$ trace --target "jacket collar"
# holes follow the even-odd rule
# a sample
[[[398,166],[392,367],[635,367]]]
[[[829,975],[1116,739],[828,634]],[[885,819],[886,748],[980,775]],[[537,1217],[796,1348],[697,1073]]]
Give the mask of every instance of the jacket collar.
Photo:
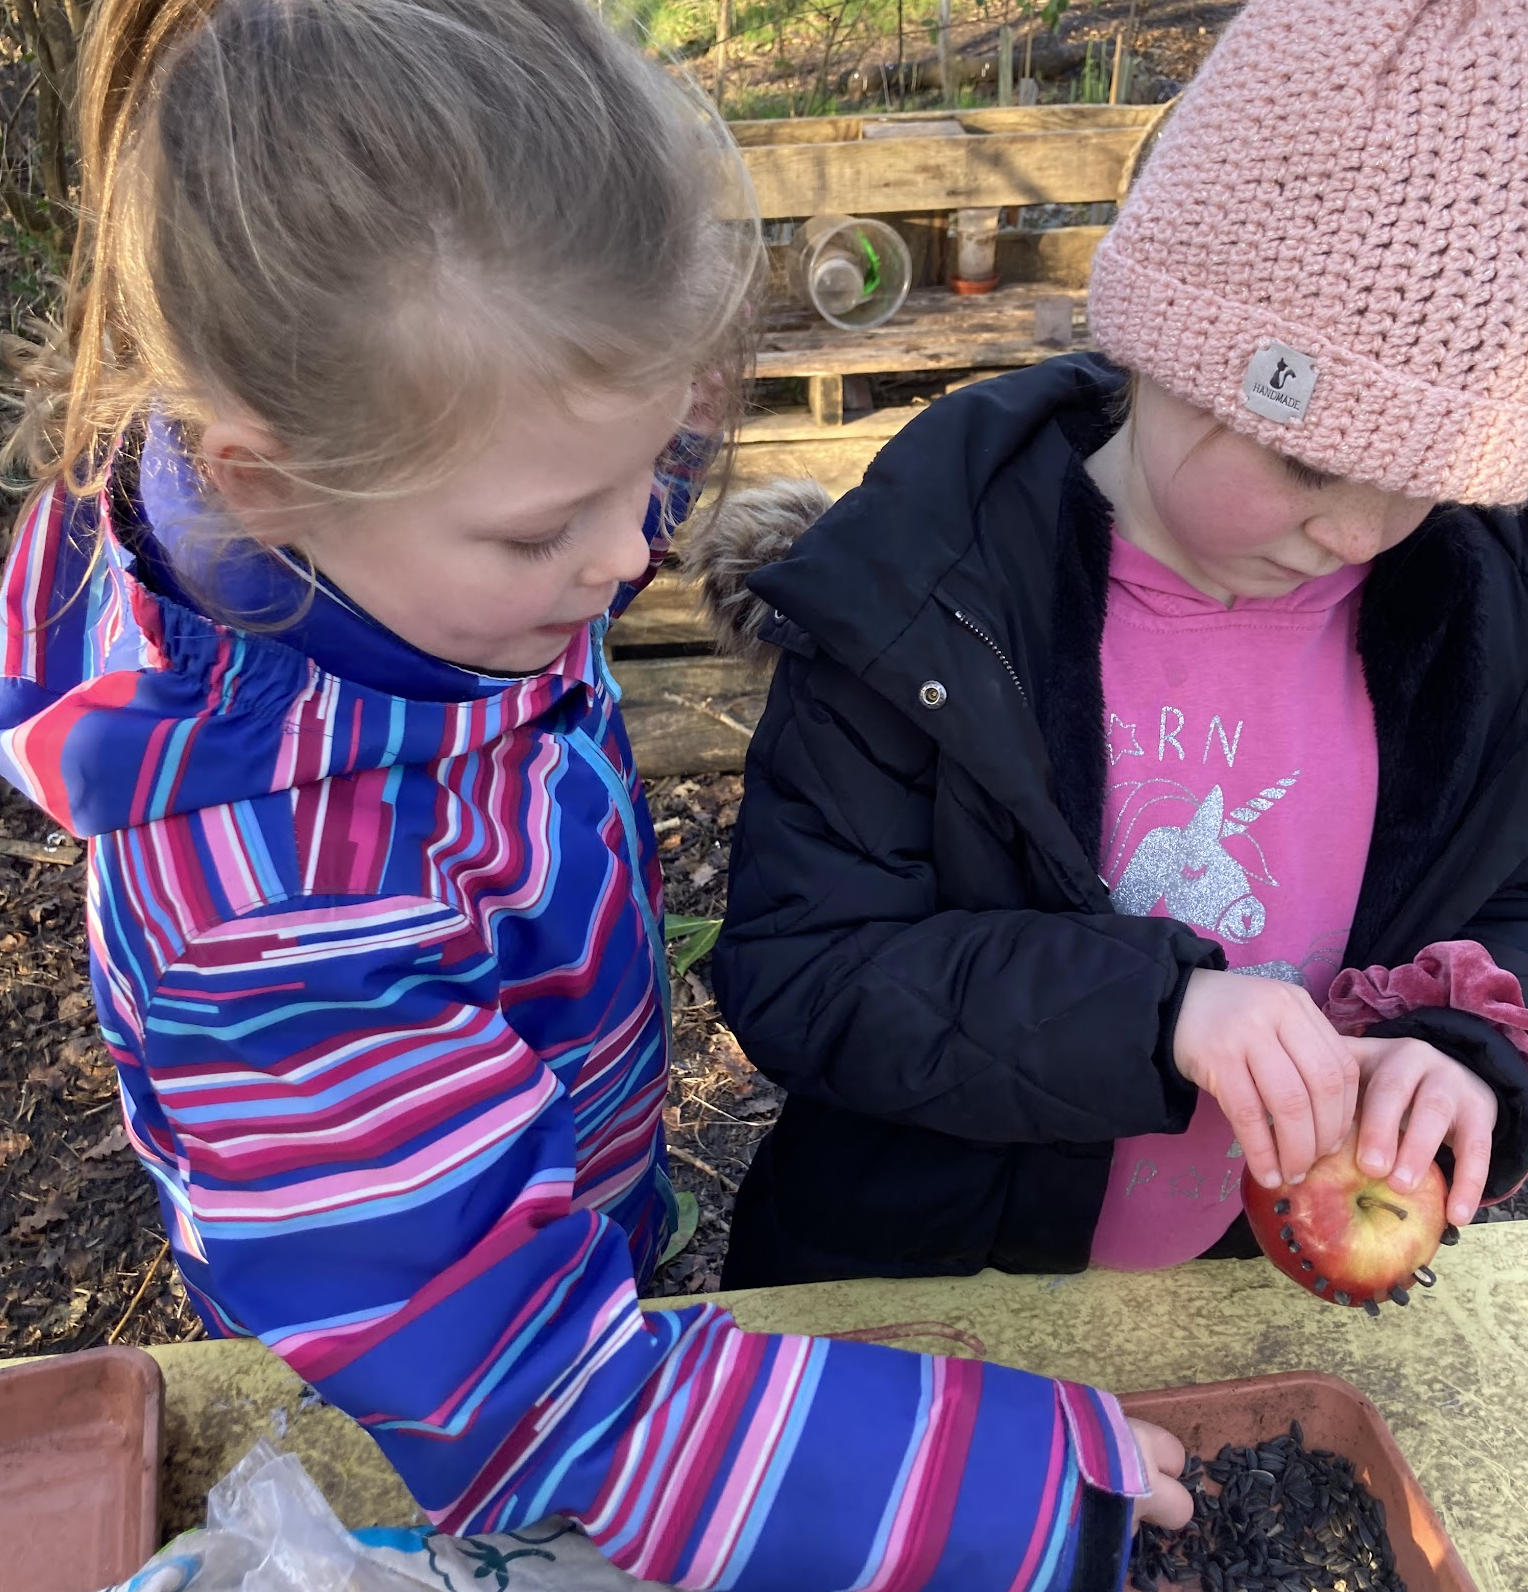
[[[1097,356],[1077,356],[986,382],[941,400],[885,446],[857,492],[840,501],[781,561],[756,572],[748,585],[778,612],[765,637],[787,647],[820,648],[903,710],[1022,824],[1080,909],[1106,909],[1108,896],[1095,872],[1103,788],[1103,719],[1098,660],[1107,593],[1109,511],[1081,471],[1081,460],[1108,435],[1104,417],[1123,377]],[[1349,948],[1351,957],[1407,960],[1428,935],[1453,933],[1520,864],[1528,818],[1528,571],[1521,512],[1443,506],[1410,539],[1375,561],[1362,601],[1358,645],[1375,710],[1382,773],[1374,838]]]
[[[1062,888],[1085,910],[1099,910],[1108,899],[1088,854],[1056,801],[1056,783],[1036,707],[1047,691],[1058,549],[1071,543],[1074,514],[1089,511],[1080,459],[1109,433],[1105,416],[1125,377],[1096,355],[1063,358],[975,386],[941,400],[888,443],[870,467],[862,487],[836,504],[781,561],[758,571],[748,584],[780,616],[764,636],[788,646],[810,641],[908,713],[1040,842]]]

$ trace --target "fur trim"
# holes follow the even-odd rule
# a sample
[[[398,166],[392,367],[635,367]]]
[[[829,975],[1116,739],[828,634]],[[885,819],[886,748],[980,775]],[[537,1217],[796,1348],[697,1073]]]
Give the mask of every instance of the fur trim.
[[[759,635],[772,610],[748,589],[747,580],[755,571],[786,556],[799,536],[820,518],[832,504],[832,497],[813,480],[777,480],[766,485],[729,492],[691,538],[682,555],[685,572],[699,589],[701,605],[720,652],[759,664],[770,662],[773,652]]]

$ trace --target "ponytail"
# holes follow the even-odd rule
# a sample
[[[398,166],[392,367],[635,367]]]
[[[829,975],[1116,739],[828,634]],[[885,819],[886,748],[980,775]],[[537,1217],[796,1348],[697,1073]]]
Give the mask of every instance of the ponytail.
[[[4,352],[11,379],[22,391],[22,416],[0,452],[0,466],[25,465],[40,490],[60,479],[78,493],[98,488],[106,465],[103,435],[107,392],[132,361],[130,340],[116,313],[120,286],[113,241],[121,216],[120,184],[124,149],[137,130],[169,52],[207,17],[214,0],[96,0],[82,38],[76,102],[80,217],[63,297],[61,322],[33,322],[31,338],[6,338]],[[119,413],[104,431],[114,441],[126,416]]]

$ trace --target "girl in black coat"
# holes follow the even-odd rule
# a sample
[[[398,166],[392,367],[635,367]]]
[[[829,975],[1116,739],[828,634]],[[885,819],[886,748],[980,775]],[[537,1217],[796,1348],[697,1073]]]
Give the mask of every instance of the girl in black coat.
[[[1528,233],[1503,221],[1491,195],[1528,178],[1528,146],[1509,134],[1528,108],[1475,70],[1525,37],[1528,3],[1482,8],[1407,0],[1341,6],[1340,69],[1309,80],[1287,6],[1253,1],[1195,82],[1094,265],[1091,326],[1108,358],[1072,356],[946,397],[886,447],[861,485],[780,557],[826,503],[806,487],[742,495],[695,555],[720,615],[780,652],[769,704],[753,740],[714,978],[719,1004],[754,1063],[790,1093],[739,1194],[725,1286],[842,1277],[1078,1268],[1250,1251],[1238,1204],[1241,1159],[1266,1183],[1298,1179],[1355,1126],[1362,1164],[1404,1191],[1440,1151],[1452,1175],[1449,1218],[1462,1223],[1528,1172],[1527,1074],[1515,1027],[1462,1002],[1391,1012],[1354,1039],[1319,1009],[1336,970],[1360,996],[1423,952],[1528,977],[1528,606],[1523,518],[1511,505],[1528,498]],[[1329,581],[1342,647],[1313,674],[1239,670],[1237,635],[1311,599]],[[1285,897],[1269,853],[1339,711],[1364,747],[1280,842],[1308,883]],[[1235,765],[1240,724],[1278,709],[1289,773],[1245,789],[1193,786]],[[1189,745],[1169,700],[1214,689],[1234,697]],[[1293,911],[1310,950],[1267,959],[1257,943],[1273,910]],[[1123,795],[1118,761],[1154,751],[1159,764]],[[1121,628],[1145,587],[1156,605],[1132,639]],[[1134,692],[1153,704],[1149,724],[1114,709]],[[1228,650],[1204,648],[1219,613]],[[1167,803],[1144,823],[1128,801]]]

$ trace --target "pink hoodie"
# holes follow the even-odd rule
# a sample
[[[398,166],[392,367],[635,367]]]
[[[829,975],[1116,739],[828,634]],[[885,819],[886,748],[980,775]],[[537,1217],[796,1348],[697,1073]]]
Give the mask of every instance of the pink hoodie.
[[[1371,839],[1377,787],[1377,756],[1372,711],[1354,641],[1365,567],[1310,581],[1282,598],[1240,600],[1228,609],[1116,534],[1101,655],[1108,757],[1102,873],[1121,912],[1174,917],[1221,944],[1233,971],[1302,984],[1320,1004],[1341,964]],[[1242,1157],[1230,1125],[1212,1097],[1202,1094],[1189,1130],[1182,1135],[1150,1135],[1118,1141],[1092,1251],[1092,1263],[1124,1269],[1155,1269],[1197,1256],[1220,1238],[1240,1211]]]

